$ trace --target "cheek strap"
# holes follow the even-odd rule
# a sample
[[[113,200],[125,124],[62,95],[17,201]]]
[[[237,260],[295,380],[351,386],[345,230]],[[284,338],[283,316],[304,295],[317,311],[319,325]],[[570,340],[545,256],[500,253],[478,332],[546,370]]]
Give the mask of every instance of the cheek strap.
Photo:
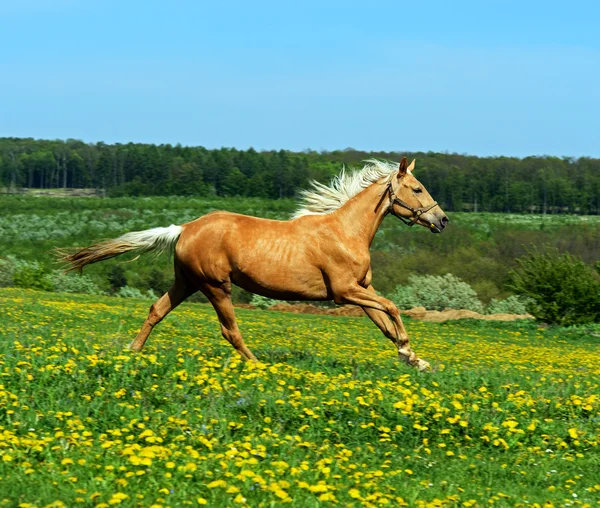
[[[388,211],[410,227],[417,223],[421,216],[423,214],[429,211],[435,207],[440,205],[436,202],[426,207],[414,208],[396,196],[392,187],[392,181],[390,181],[387,187],[382,194],[380,199],[375,209],[375,213],[379,209],[387,193],[390,199],[388,209]],[[404,217],[395,213],[393,207],[396,204],[411,211],[413,215],[411,219],[407,219]]]

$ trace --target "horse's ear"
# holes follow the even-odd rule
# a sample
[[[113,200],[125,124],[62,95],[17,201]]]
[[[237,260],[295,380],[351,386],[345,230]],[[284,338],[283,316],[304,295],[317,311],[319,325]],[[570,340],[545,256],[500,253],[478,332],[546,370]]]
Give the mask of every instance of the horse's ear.
[[[402,178],[406,175],[407,169],[408,166],[406,157],[403,157],[401,161],[399,166],[399,170],[397,175],[398,179]]]
[[[414,171],[416,159],[413,159],[413,160],[409,166],[408,165],[407,172],[412,173]]]

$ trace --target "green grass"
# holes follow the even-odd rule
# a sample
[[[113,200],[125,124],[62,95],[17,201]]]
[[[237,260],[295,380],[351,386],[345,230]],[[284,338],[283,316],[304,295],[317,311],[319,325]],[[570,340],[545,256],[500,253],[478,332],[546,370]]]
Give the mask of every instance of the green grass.
[[[595,504],[600,498],[600,387],[599,337],[580,332],[538,328],[532,322],[509,324],[462,322],[435,324],[406,320],[415,350],[435,367],[434,373],[420,374],[399,363],[390,344],[366,318],[341,318],[238,310],[239,319],[247,344],[265,364],[244,364],[220,336],[211,306],[185,303],[155,329],[143,354],[134,354],[125,349],[146,316],[148,302],[101,297],[63,295],[2,288],[0,336],[0,506],[84,505],[175,506],[206,504],[212,506],[277,506],[289,501],[294,506],[467,505]]]

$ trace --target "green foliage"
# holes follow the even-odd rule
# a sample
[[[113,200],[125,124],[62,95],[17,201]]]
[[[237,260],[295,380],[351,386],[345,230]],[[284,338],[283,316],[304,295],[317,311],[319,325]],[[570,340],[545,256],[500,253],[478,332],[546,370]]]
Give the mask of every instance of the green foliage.
[[[567,253],[561,254],[557,251],[542,253],[536,250],[532,250],[524,257],[518,260],[519,268],[511,272],[510,288],[518,294],[531,299],[526,309],[537,319],[544,322],[565,325],[573,325],[600,321],[600,283],[597,276],[592,268],[573,255]]]
[[[399,308],[404,309],[420,306],[430,310],[459,309],[466,309],[482,313],[484,309],[483,304],[478,300],[477,295],[470,285],[450,273],[443,276],[410,276],[408,285],[398,286],[390,298]]]
[[[162,295],[168,291],[172,285],[173,279],[172,275],[167,276],[164,271],[157,268],[153,268],[145,277],[144,284],[147,288],[158,294]]]
[[[373,285],[382,294],[392,294],[398,285],[408,283],[409,275],[442,275],[450,272],[470,285],[485,305],[491,300],[505,298],[511,294],[506,288],[509,271],[516,267],[515,259],[525,255],[527,247],[548,245],[581,257],[588,264],[595,264],[600,258],[600,216],[492,214],[491,213],[450,213],[451,224],[442,235],[432,235],[420,227],[408,228],[393,217],[386,218],[374,239],[372,250]],[[294,200],[272,200],[253,198],[178,197],[62,198],[0,195],[0,250],[2,258],[11,255],[26,261],[38,261],[48,273],[57,267],[51,253],[55,247],[69,248],[86,246],[106,238],[114,238],[126,232],[173,224],[181,224],[218,209],[274,219],[288,219],[295,207]],[[126,255],[117,259],[91,265],[83,270],[102,290],[110,291],[109,276],[117,265],[127,284],[143,291],[151,289],[159,295],[168,290],[173,279],[172,257],[144,255],[132,263],[133,255]],[[234,302],[249,304],[252,294],[234,287]],[[206,302],[202,294],[198,293],[191,299]],[[12,282],[12,273],[4,276]],[[114,285],[125,285],[122,280]]]
[[[527,314],[527,306],[532,302],[526,297],[516,295],[512,295],[505,299],[492,299],[486,310],[486,314]]]
[[[328,181],[344,166],[362,166],[362,161],[373,157],[398,161],[403,156],[416,157],[418,177],[446,211],[486,211],[553,214],[560,213],[600,213],[599,203],[596,198],[600,187],[600,159],[583,158],[529,157],[522,159],[506,157],[482,157],[434,153],[366,152],[350,149],[327,152],[305,151],[301,152],[241,150],[231,148],[211,149],[168,145],[86,143],[76,140],[40,140],[13,138],[0,138],[0,186],[12,188],[48,189],[93,187],[104,195],[117,196],[179,195],[184,196],[249,196],[274,199],[292,197],[311,180]]]
[[[43,290],[48,291],[52,291],[52,282],[44,267],[36,261],[31,262],[13,259],[13,262],[15,267],[12,277],[14,286],[22,288]]]
[[[562,329],[566,331],[562,335],[567,338],[574,338],[579,340],[588,341],[592,338],[600,339],[600,323],[584,323],[586,324],[576,325],[566,328]]]
[[[13,262],[9,259],[0,259],[0,287],[13,287],[14,283],[13,276],[14,276],[15,266]]]
[[[57,292],[90,294],[95,295],[103,294],[103,292],[93,280],[91,277],[85,275],[65,274],[60,270],[54,270],[49,276],[53,291]]]
[[[250,304],[258,308],[263,309],[267,309],[272,306],[280,302],[276,300],[259,295],[254,294],[251,299]]]
[[[113,293],[117,293],[120,289],[127,286],[127,279],[124,268],[119,264],[115,264],[110,267],[110,269],[108,273],[107,280]]]
[[[121,286],[114,296],[122,298],[135,298],[151,300],[156,300],[157,296],[153,292],[152,290],[149,290],[144,293],[138,289],[133,287],[125,286]]]

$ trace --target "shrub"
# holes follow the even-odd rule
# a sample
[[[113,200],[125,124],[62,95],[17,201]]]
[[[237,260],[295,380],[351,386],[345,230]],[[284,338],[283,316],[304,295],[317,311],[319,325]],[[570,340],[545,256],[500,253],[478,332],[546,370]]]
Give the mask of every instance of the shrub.
[[[150,300],[154,300],[157,298],[153,291],[150,288],[146,293],[142,293],[139,289],[133,287],[125,286],[121,286],[114,296],[125,298],[137,298]]]
[[[54,270],[49,277],[52,286],[52,290],[57,292],[90,294],[94,295],[103,294],[102,290],[98,286],[89,276],[85,275],[64,274],[61,270]]]
[[[529,298],[517,295],[513,295],[503,300],[492,299],[486,310],[487,314],[527,314],[527,307],[530,302]]]
[[[109,271],[107,277],[108,282],[112,292],[113,293],[117,294],[123,287],[127,287],[127,280],[124,268],[120,265],[117,264],[112,266]]]
[[[510,282],[508,287],[518,294],[532,299],[527,306],[527,310],[538,320],[553,324],[557,324],[566,326],[594,322],[600,322],[600,283],[594,270],[579,259],[569,254],[559,254],[557,250],[541,254],[537,251],[530,251],[528,255],[518,260],[519,268],[510,273]]]
[[[13,262],[9,259],[0,259],[0,287],[10,287],[14,286],[14,282],[13,278],[15,270],[15,266]]]
[[[172,285],[172,275],[167,276],[164,271],[160,270],[154,267],[144,278],[144,285],[155,292],[159,294],[163,294],[167,292]]]
[[[45,268],[36,261],[31,262],[19,260],[11,257],[9,261],[13,263],[14,269],[12,277],[14,286],[22,288],[52,291],[52,284]]]
[[[280,302],[276,301],[278,300],[271,299],[260,295],[254,294],[251,299],[250,304],[257,307],[261,309],[266,309]]]
[[[477,297],[476,293],[470,285],[451,274],[440,276],[427,275],[423,276],[410,276],[408,285],[398,286],[390,298],[399,308],[404,309],[420,306],[430,310],[459,309],[467,309],[482,313],[484,309],[482,304]]]

